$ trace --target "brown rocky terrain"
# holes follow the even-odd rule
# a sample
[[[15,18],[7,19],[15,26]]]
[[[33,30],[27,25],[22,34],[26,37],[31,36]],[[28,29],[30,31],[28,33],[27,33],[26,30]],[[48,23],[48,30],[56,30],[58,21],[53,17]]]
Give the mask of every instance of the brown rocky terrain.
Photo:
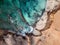
[[[48,18],[49,18],[48,23],[47,24],[49,25],[45,25],[48,27],[46,27],[41,31],[40,32],[35,30],[34,34],[37,35],[38,35],[40,36],[30,36],[32,35],[26,36],[26,38],[24,37],[14,35],[14,36],[11,34],[7,34],[7,38],[6,36],[2,36],[4,32],[5,31],[0,30],[0,37],[1,35],[0,40],[0,45],[60,45],[60,10],[59,11],[58,6],[60,8],[59,5],[60,3],[56,3],[58,2],[60,2],[60,0],[56,0],[58,1],[56,2],[53,0],[48,0],[51,2],[47,2],[50,4],[50,10],[49,8],[45,10],[47,11],[50,11],[51,12],[53,9],[55,13],[50,13]],[[37,27],[38,29],[42,29],[39,27],[39,28]],[[57,7],[55,6],[53,5],[57,5]],[[56,7],[58,9],[53,8]],[[40,24],[41,24],[40,22],[37,26]],[[55,3],[53,3],[54,1]],[[52,8],[51,6],[52,4]],[[48,7],[49,7],[49,6],[48,5]],[[58,11],[55,11],[56,10]],[[39,34],[40,34],[41,35],[39,35]]]

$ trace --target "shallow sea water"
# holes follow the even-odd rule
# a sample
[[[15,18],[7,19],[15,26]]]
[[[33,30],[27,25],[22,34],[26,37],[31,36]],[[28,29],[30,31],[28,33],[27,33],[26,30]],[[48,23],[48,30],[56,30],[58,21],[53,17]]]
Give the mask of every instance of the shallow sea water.
[[[32,25],[33,25],[38,21],[38,17],[39,19],[43,14],[45,10],[46,5],[46,1],[48,0],[2,0],[4,1],[0,0],[0,13],[1,11],[0,16],[0,21],[1,19],[0,24],[0,29],[11,31],[17,33],[15,34],[19,34],[25,36],[25,33],[32,33],[34,29]]]

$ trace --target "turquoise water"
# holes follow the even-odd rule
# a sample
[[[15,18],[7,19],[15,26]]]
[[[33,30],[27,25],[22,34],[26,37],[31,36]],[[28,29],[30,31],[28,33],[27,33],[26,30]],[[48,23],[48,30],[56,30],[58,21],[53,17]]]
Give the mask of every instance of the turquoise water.
[[[44,10],[45,12],[46,0],[0,0],[0,21],[1,19],[0,24],[0,29],[8,30],[11,31],[9,30],[17,32],[17,34],[25,35],[25,33],[31,33],[33,30],[32,24],[33,25],[38,21],[38,17],[39,19],[43,14]]]

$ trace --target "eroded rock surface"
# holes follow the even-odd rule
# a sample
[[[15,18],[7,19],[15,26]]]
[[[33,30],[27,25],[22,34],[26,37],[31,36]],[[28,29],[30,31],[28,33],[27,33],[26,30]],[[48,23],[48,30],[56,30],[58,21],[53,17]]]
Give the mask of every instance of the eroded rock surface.
[[[52,13],[52,10],[54,12],[55,9],[59,8],[60,5],[59,4],[60,4],[60,0],[48,0],[47,4],[48,6],[46,6],[46,14],[47,14],[47,16],[46,17],[48,17],[49,20],[47,21],[47,18],[44,18],[40,20],[40,22],[37,23],[36,27],[38,29],[38,31],[36,29],[35,32],[33,32],[34,33],[34,35],[40,35],[40,36],[32,36],[32,35],[30,35],[25,38],[20,36],[20,37],[17,36],[16,37],[12,36],[13,41],[16,41],[17,45],[60,45],[60,20],[59,19],[60,19],[60,15],[59,14],[60,14],[60,10],[57,10],[55,13]],[[49,27],[47,29],[43,29],[43,28],[45,28],[45,26],[47,23],[48,22],[49,25],[48,25]],[[0,42],[1,43],[1,45],[6,45],[5,42],[2,41]],[[51,25],[49,24],[49,21],[52,21]],[[51,12],[49,15],[49,17],[48,14],[47,14],[48,12]],[[42,17],[45,17],[45,16],[42,16]],[[40,30],[43,29],[43,31]],[[46,20],[43,20],[46,19]],[[42,25],[42,24],[44,24]],[[9,45],[8,43],[7,43]],[[46,22],[47,21],[47,22]],[[40,32],[39,32],[40,31]],[[42,33],[42,34],[41,33]],[[41,35],[40,35],[41,34]],[[5,39],[5,38],[4,38]],[[8,39],[9,39],[9,38]],[[12,44],[13,44],[13,43]]]

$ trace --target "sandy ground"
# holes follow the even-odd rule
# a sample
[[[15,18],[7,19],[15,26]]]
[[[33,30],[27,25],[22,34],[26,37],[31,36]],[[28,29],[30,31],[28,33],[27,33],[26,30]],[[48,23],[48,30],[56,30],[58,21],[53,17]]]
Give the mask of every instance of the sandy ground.
[[[18,45],[20,45],[21,44],[21,41],[22,41],[23,44],[22,45],[60,45],[60,10],[58,11],[54,14],[54,17],[50,17],[53,18],[53,21],[51,25],[50,28],[47,29],[47,30],[42,31],[42,35],[41,36],[38,36],[38,37],[32,36],[32,37],[31,36],[29,41],[29,37],[27,37],[28,41],[22,39],[21,37],[20,39],[16,38],[18,40]],[[3,41],[0,42],[0,45],[7,45],[5,43],[3,43]],[[9,45],[12,45],[12,44],[9,44]],[[14,39],[12,38],[11,40]],[[52,16],[53,14],[51,14]],[[9,41],[9,39],[7,39]],[[20,41],[20,40],[22,40]],[[0,31],[1,32],[1,31]],[[20,41],[20,42],[19,41]],[[15,44],[14,45],[15,45]]]
[[[35,42],[34,45],[60,45],[60,10],[58,11],[54,14],[54,19],[52,24],[49,29],[46,30],[42,32],[42,36],[38,37],[33,37],[36,39],[34,41],[38,43],[36,44]],[[38,42],[36,41],[39,40]]]
[[[19,40],[17,36],[15,39],[19,41],[16,41],[19,43],[17,44],[13,44],[16,45],[60,45],[60,10],[58,10],[54,15],[55,16],[51,16],[51,17],[53,21],[50,27],[51,28],[49,28],[46,30],[42,31],[42,35],[37,37],[33,36],[29,38],[30,37],[27,37],[27,41],[21,38]],[[0,44],[1,45],[6,45],[5,42],[4,43],[1,39]],[[0,35],[4,35],[3,34],[2,32],[4,31],[0,30]],[[9,43],[8,45],[13,45]],[[10,39],[11,40],[13,40],[13,39],[14,38]],[[9,39],[7,39],[8,40],[9,42]],[[54,14],[50,14],[52,15]],[[16,40],[14,40],[14,41],[15,41]],[[22,43],[24,44],[21,44]]]

